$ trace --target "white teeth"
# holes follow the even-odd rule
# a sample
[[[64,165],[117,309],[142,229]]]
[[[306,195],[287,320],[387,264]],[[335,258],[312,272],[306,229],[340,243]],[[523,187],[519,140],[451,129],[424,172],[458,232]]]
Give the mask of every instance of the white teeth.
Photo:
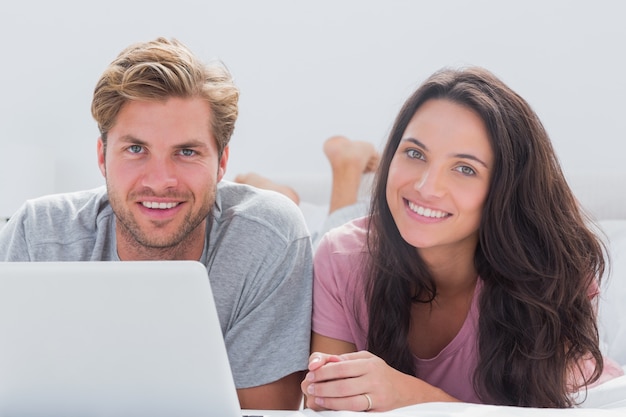
[[[177,206],[179,204],[175,202],[164,203],[154,202],[145,201],[147,202],[142,202],[142,206],[153,209],[170,209]]]
[[[444,212],[437,210],[433,210],[429,208],[425,208],[417,205],[409,201],[408,205],[411,210],[420,215],[425,217],[436,218],[442,218],[447,216],[448,214]]]

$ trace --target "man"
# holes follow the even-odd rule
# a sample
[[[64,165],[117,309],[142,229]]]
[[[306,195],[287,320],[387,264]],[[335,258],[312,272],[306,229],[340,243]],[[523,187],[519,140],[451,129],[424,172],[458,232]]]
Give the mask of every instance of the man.
[[[0,261],[61,261],[198,260],[207,266],[242,409],[297,409],[301,403],[300,383],[309,353],[311,300],[312,256],[310,237],[298,208],[286,198],[277,194],[222,180],[229,157],[229,142],[238,113],[237,103],[239,94],[228,71],[221,65],[200,63],[186,47],[177,41],[161,39],[133,45],[123,51],[104,72],[95,89],[91,110],[100,130],[97,146],[99,168],[106,180],[105,188],[45,197],[27,202],[0,232]]]

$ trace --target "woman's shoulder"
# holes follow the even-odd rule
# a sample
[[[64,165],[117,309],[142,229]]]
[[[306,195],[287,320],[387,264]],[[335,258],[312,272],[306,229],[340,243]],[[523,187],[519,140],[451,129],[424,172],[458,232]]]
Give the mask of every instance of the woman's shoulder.
[[[323,247],[335,253],[345,254],[366,252],[367,246],[367,233],[369,217],[365,216],[350,221],[338,227],[332,229],[325,234],[321,241],[318,249]]]
[[[358,218],[333,229],[325,234],[315,252],[314,261],[315,287],[331,288],[337,298],[353,298],[357,288],[361,288],[364,268],[367,264],[368,251],[367,246],[367,218]]]

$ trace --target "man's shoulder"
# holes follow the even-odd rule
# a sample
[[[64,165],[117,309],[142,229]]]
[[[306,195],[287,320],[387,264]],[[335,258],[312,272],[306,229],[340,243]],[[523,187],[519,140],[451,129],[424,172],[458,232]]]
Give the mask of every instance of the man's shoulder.
[[[114,217],[104,187],[96,189],[77,192],[48,195],[27,201],[11,218],[3,228],[0,243],[7,260],[63,260],[68,261],[103,260],[112,258],[112,233],[114,225]]]
[[[224,208],[235,208],[250,211],[279,208],[289,212],[298,210],[297,205],[287,197],[277,192],[260,189],[249,185],[236,183],[224,180],[218,184],[217,193],[217,201],[221,202]]]
[[[66,217],[69,219],[76,219],[77,217],[86,216],[90,217],[97,214],[108,206],[108,197],[106,192],[106,188],[103,186],[92,189],[73,192],[53,194],[47,195],[29,200],[24,204],[24,210],[28,216],[46,213],[47,216],[52,218],[61,217]]]
[[[308,230],[301,211],[294,202],[282,194],[228,181],[221,181],[218,186],[216,201],[216,219],[221,222],[227,222],[236,219],[255,223],[273,229],[293,233],[302,234],[308,236]]]
[[[90,233],[94,232],[102,221],[107,221],[113,213],[109,204],[106,188],[103,186],[93,189],[66,193],[52,194],[29,200],[15,213],[16,219],[24,224],[25,229],[32,231],[55,231],[67,235],[70,229],[74,231],[83,230]]]

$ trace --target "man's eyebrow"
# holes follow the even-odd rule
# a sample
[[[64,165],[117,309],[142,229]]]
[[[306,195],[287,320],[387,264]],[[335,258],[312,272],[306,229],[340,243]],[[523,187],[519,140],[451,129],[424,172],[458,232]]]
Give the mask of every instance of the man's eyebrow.
[[[467,159],[472,160],[482,165],[486,168],[488,168],[487,164],[482,160],[476,156],[471,154],[460,153],[458,154],[454,154],[453,156],[457,158]],[[428,147],[427,146],[417,139],[410,137],[408,138],[402,139],[402,141],[407,141],[415,144],[415,145],[420,147],[427,151],[428,151]]]
[[[176,148],[182,149],[183,148],[204,148],[208,146],[206,142],[205,141],[192,139],[181,143],[176,145]]]
[[[148,144],[144,141],[131,135],[124,135],[119,138],[119,140],[126,143],[130,143],[140,145],[144,145]]]

